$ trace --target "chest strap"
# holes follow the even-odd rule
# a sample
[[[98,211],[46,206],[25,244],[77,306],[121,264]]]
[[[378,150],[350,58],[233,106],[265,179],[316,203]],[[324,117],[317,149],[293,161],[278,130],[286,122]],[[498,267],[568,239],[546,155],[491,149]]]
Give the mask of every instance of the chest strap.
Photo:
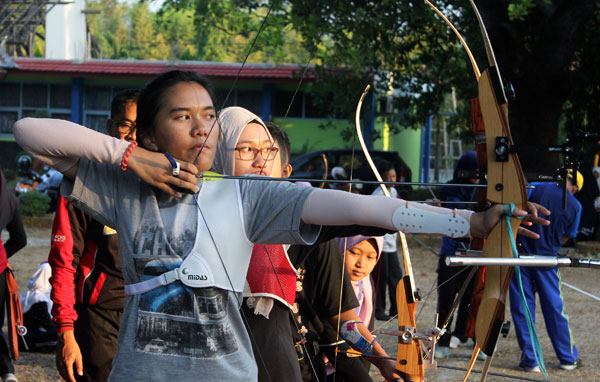
[[[150,279],[133,284],[125,285],[125,294],[130,295],[141,294],[165,285],[167,285],[179,280],[180,280],[180,273],[179,275],[180,268],[177,268]]]

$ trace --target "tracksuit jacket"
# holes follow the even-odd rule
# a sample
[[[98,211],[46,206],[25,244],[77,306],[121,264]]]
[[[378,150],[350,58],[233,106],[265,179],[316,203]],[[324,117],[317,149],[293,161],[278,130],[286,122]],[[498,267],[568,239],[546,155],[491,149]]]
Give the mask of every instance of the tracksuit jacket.
[[[52,315],[58,331],[73,330],[73,324],[77,319],[75,304],[84,304],[108,310],[123,310],[124,302],[124,284],[120,264],[117,235],[115,230],[101,224],[68,202],[61,195],[58,205],[52,229],[52,237],[49,263],[52,268],[52,276],[51,281],[52,287],[51,298],[53,302]]]

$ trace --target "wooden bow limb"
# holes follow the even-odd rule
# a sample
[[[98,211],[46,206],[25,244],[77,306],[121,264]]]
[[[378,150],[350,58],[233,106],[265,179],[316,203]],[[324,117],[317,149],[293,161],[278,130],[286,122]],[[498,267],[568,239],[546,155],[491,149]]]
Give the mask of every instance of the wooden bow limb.
[[[481,74],[477,64],[471,51],[469,47],[464,39],[458,30],[442,12],[428,0],[424,0],[449,26],[459,39],[461,43],[465,49],[470,61],[474,71],[477,82],[479,79]]]
[[[325,186],[328,175],[328,161],[326,156],[323,152],[322,157],[324,164],[324,173],[322,181],[320,187],[322,190]]]
[[[525,208],[527,197],[525,190],[525,181],[518,158],[515,154],[509,154],[508,162],[499,162],[495,161],[496,153],[496,137],[506,137],[507,141],[512,142],[506,116],[505,107],[499,105],[494,92],[494,86],[490,69],[486,69],[482,74],[479,84],[480,102],[485,125],[488,163],[488,184],[487,199],[494,203],[508,204],[512,203],[521,208]],[[513,271],[511,267],[495,267],[486,270],[485,288],[476,323],[476,340],[482,351],[489,357],[493,354],[504,317],[506,297]],[[511,239],[507,227],[503,224],[498,224],[490,233],[483,248],[485,257],[512,257]],[[510,223],[515,237],[520,223],[518,219],[512,219]]]
[[[416,315],[418,300],[418,293],[415,286],[411,261],[405,236],[403,232],[399,232],[404,262],[405,275],[398,284],[396,293],[398,316],[398,327],[412,327],[416,332]],[[398,345],[398,352],[396,360],[396,369],[405,374],[410,381],[418,382],[423,381],[425,373],[422,354],[419,343],[416,341],[408,344],[402,343],[399,338]],[[383,180],[372,159],[365,143],[360,126],[360,113],[363,102],[370,89],[370,85],[367,85],[360,98],[356,109],[355,118],[356,132],[363,152],[376,178],[383,193],[387,197],[391,197],[387,187],[383,184]]]
[[[524,208],[527,200],[525,179],[516,153],[505,153],[500,160],[496,153],[503,148],[498,144],[513,145],[508,122],[508,109],[506,96],[495,56],[483,21],[473,0],[469,0],[480,25],[490,66],[478,77],[479,105],[472,103],[476,108],[480,107],[485,133],[485,151],[488,168],[488,178],[487,201],[491,203],[513,204],[519,208]],[[486,270],[485,285],[475,324],[475,335],[477,346],[471,359],[475,359],[479,348],[488,356],[481,380],[485,380],[501,327],[504,320],[506,297],[514,269],[510,267],[494,267]],[[511,239],[513,243],[520,223],[517,219],[512,219],[506,224],[498,224],[490,233],[483,247],[485,257],[513,257]],[[450,26],[451,23],[429,1],[425,0]],[[465,47],[468,50],[456,29],[451,25]],[[483,138],[483,134],[477,134],[479,139]]]
[[[508,105],[501,76],[487,31],[480,13],[473,0],[469,0],[477,18],[483,37],[490,67],[485,70],[478,82],[479,100],[486,138],[486,155],[488,167],[488,181],[487,200],[493,203],[512,204],[523,209],[527,201],[526,183],[517,154],[502,155],[502,144],[513,145],[508,120]],[[484,290],[476,320],[475,335],[477,344],[488,357],[482,374],[481,381],[485,380],[504,318],[505,312],[506,297],[514,269],[510,267],[492,267],[486,268]],[[506,224],[499,224],[491,231],[483,247],[484,257],[513,257],[512,248],[520,222],[516,219],[509,219]]]

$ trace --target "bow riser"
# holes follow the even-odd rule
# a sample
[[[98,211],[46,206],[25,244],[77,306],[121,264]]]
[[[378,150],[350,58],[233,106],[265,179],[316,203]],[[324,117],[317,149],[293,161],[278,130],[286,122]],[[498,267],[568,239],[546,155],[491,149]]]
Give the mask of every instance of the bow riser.
[[[479,99],[485,128],[488,171],[488,180],[487,199],[493,203],[498,203],[502,204],[513,203],[519,208],[523,208],[527,202],[526,183],[517,153],[508,153],[506,161],[497,161],[498,150],[502,150],[497,144],[497,137],[506,137],[506,145],[514,146],[507,117],[508,110],[506,102],[500,103],[495,89],[499,86],[497,77],[493,76],[493,68],[488,68],[483,72],[479,82]]]
[[[489,68],[483,72],[479,82],[479,97],[486,133],[488,168],[488,182],[487,199],[493,203],[508,204],[512,203],[519,208],[525,208],[527,200],[525,181],[517,155],[513,153],[508,154],[504,162],[497,159],[499,151],[497,144],[497,137],[503,137],[507,144],[513,145],[507,119],[507,104],[499,105],[496,90],[499,84],[494,84],[495,78]],[[476,337],[477,343],[484,353],[489,356],[493,354],[501,326],[504,320],[505,305],[506,297],[513,271],[511,267],[491,267],[486,270],[485,290],[477,318],[476,327]],[[485,257],[513,257],[509,229],[505,224],[498,224],[490,233],[483,249]],[[510,222],[514,241],[520,223],[519,219],[512,219]]]
[[[417,341],[410,344],[403,344],[399,338],[398,345],[398,350],[396,360],[396,369],[404,373],[407,379],[411,381],[418,382],[423,381],[425,371],[424,370],[423,358]],[[408,290],[411,286],[406,280],[407,275],[397,284],[396,297],[398,316],[399,329],[406,325],[416,329],[416,314],[418,301],[410,302],[407,300]]]

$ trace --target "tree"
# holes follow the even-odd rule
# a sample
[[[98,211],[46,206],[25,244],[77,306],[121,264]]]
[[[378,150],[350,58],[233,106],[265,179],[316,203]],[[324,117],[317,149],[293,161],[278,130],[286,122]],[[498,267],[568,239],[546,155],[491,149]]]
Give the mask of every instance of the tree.
[[[313,53],[319,65],[315,70],[320,92],[334,97],[332,104],[353,107],[364,83],[374,81],[381,93],[390,83],[402,92],[395,101],[401,117],[395,127],[408,126],[423,121],[428,114],[436,112],[451,89],[455,88],[460,99],[466,100],[476,96],[475,82],[465,54],[451,30],[420,0],[334,2],[327,0],[296,0],[279,3],[276,15],[283,14],[301,36],[306,50]],[[510,104],[510,116],[515,139],[521,143],[557,144],[561,120],[598,131],[598,63],[600,51],[597,40],[600,10],[596,0],[479,0],[478,4],[492,41],[504,80],[512,81],[518,98]],[[485,67],[487,62],[478,24],[467,1],[438,0],[437,4],[459,28],[475,52],[480,66]],[[522,161],[528,171],[553,171],[558,165],[558,158],[546,161],[533,160],[538,154],[521,152]],[[468,126],[468,112],[464,106],[460,110],[460,125]],[[326,67],[345,67],[347,72],[327,72]],[[241,1],[246,7],[258,4],[253,1]],[[351,115],[347,109],[340,111],[345,115]],[[349,94],[355,99],[349,103]]]
[[[230,62],[240,62],[244,59],[252,41],[257,34],[270,5],[260,1],[245,1],[211,0],[200,1],[186,0],[167,0],[158,14],[173,9],[194,13],[194,21],[196,48],[198,59],[207,61]],[[280,4],[287,9],[274,10],[267,19],[267,24],[259,35],[248,62],[269,63],[307,63],[310,57],[302,45],[302,38],[289,21],[286,13],[289,8],[290,4]]]
[[[177,59],[190,60],[197,59],[197,47],[195,43],[194,19],[193,11],[189,9],[177,10],[171,7],[165,7],[162,11],[157,14],[156,23],[160,34],[165,37],[166,43],[170,48],[169,59]]]
[[[165,38],[161,33],[157,31],[157,27],[154,21],[154,14],[149,10],[146,2],[141,2],[133,5],[129,13],[129,18],[131,21],[131,26],[129,32],[130,37],[127,49],[129,57],[137,59],[143,59],[147,60],[151,59],[168,60],[170,51],[169,47],[166,43]]]
[[[87,7],[92,10],[98,10],[102,13],[98,15],[87,15],[88,28],[96,40],[100,49],[100,55],[96,58],[128,58],[127,47],[129,40],[129,30],[130,24],[128,24],[127,13],[128,9],[126,4],[121,5],[117,0],[96,0],[87,2]]]
[[[314,81],[306,87],[317,106],[337,116],[352,116],[356,102],[366,83],[374,83],[377,94],[382,95],[392,87],[399,90],[394,99],[396,110],[390,117],[392,130],[420,125],[428,116],[446,107],[448,96],[454,89],[460,102],[453,125],[465,131],[469,130],[468,100],[477,95],[474,77],[465,53],[453,32],[422,0],[355,0],[350,2],[327,0],[203,0],[167,0],[155,19],[139,4],[139,16],[131,17],[124,23],[115,15],[127,13],[127,7],[114,0],[95,0],[105,11],[104,20],[95,30],[103,31],[107,57],[129,57],[129,49],[135,51],[133,57],[178,59],[183,56],[203,60],[241,62],[261,27],[268,9],[272,7],[264,28],[256,40],[249,62],[310,64]],[[491,38],[504,80],[512,82],[518,98],[509,107],[513,135],[518,143],[559,144],[561,127],[581,127],[599,132],[598,109],[600,102],[600,43],[597,38],[600,30],[600,4],[594,0],[476,0]],[[480,66],[485,68],[487,60],[478,24],[468,0],[435,0],[436,4],[457,26],[473,50]],[[542,161],[536,160],[538,153],[521,152],[521,158],[526,170],[550,172],[559,166],[558,157]],[[139,31],[131,25],[141,19]]]

